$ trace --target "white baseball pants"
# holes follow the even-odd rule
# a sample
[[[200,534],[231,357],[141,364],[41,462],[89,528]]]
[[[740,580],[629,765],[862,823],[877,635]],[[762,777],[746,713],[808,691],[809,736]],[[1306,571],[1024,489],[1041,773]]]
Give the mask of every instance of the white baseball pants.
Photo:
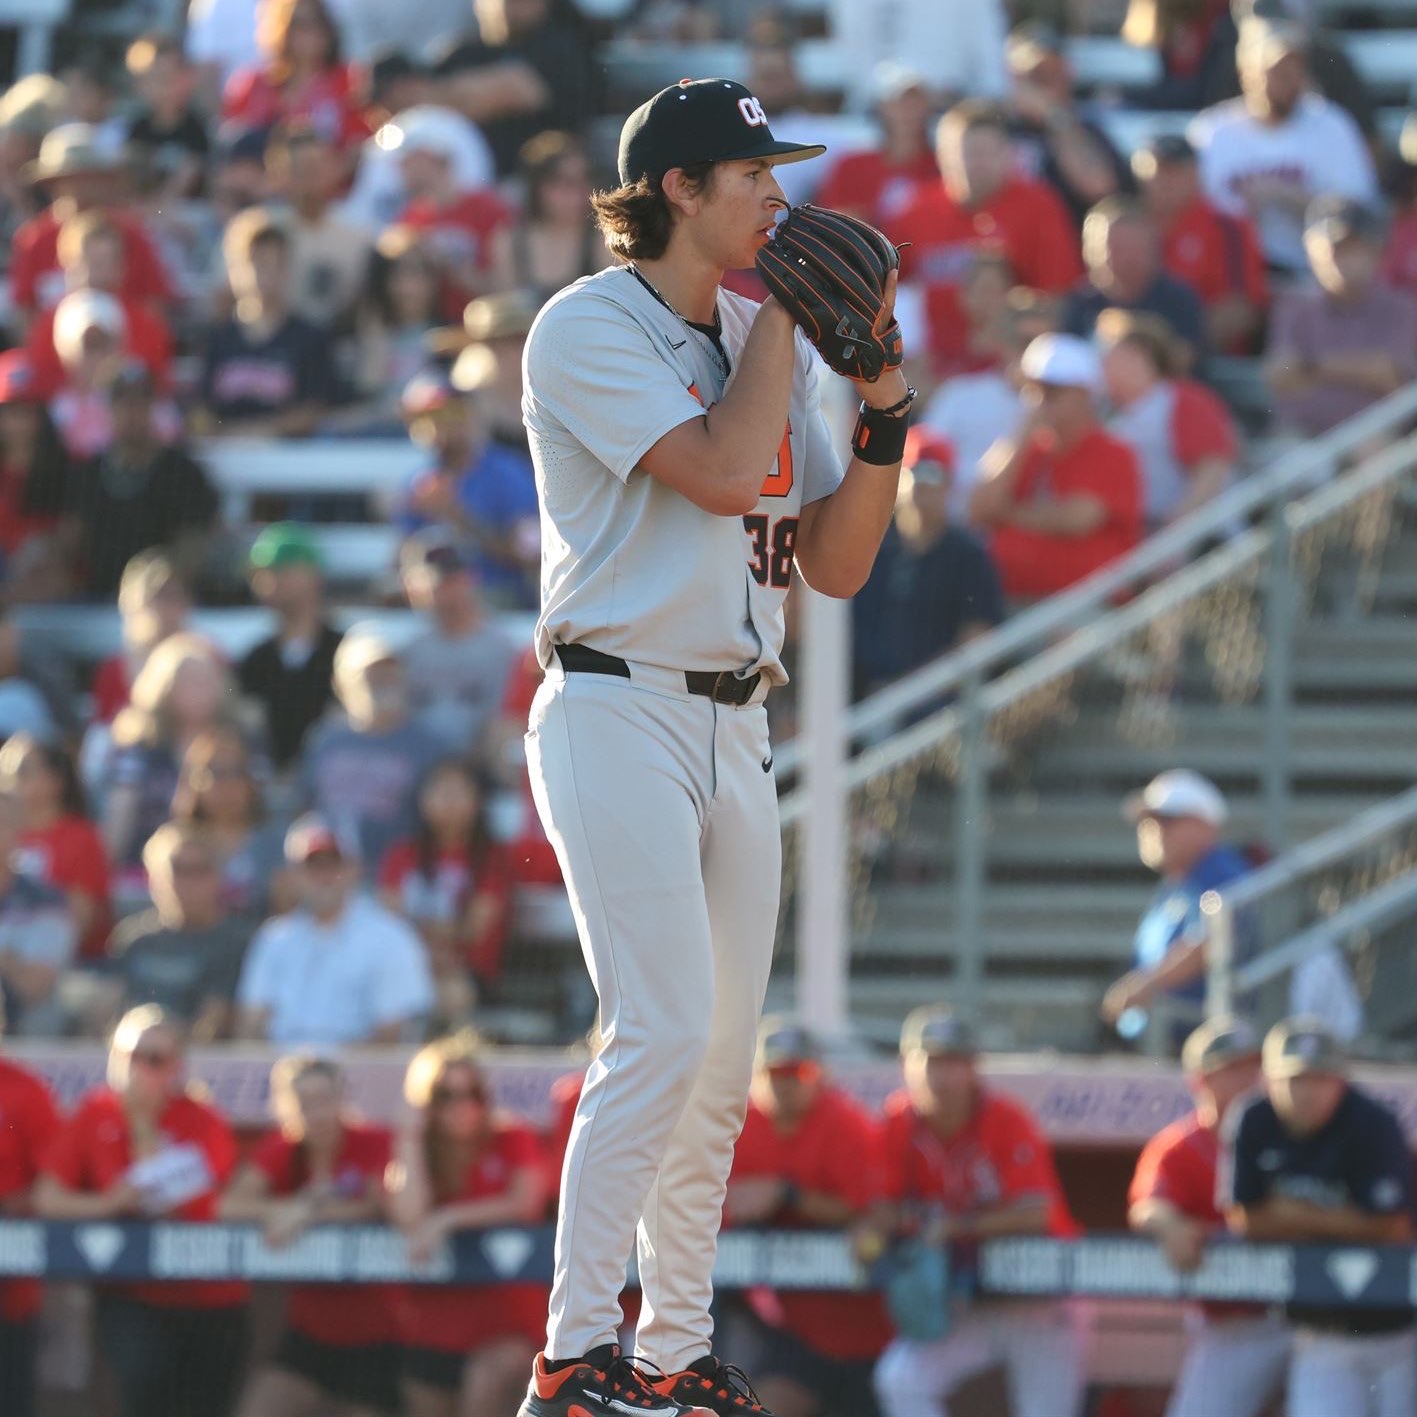
[[[1300,1328],[1294,1332],[1287,1398],[1287,1417],[1413,1417],[1417,1412],[1417,1334],[1410,1330],[1393,1334],[1350,1336]]]
[[[642,1355],[672,1373],[711,1349],[712,1272],[728,1172],[746,1109],[759,1018],[771,963],[780,888],[780,831],[765,709],[759,703],[737,708],[686,693],[681,675],[633,667],[633,680],[553,668],[533,703],[527,741],[534,797],[570,890],[583,950],[598,995],[602,1049],[588,1071],[565,1158],[546,1353],[553,1359],[573,1358],[615,1339],[622,1318],[617,1300],[638,1226],[638,1259],[644,1302],[636,1346]]]
[[[1281,1387],[1290,1358],[1290,1328],[1279,1318],[1268,1314],[1222,1319],[1199,1318],[1192,1331],[1183,1363],[1166,1411],[1166,1417],[1213,1417],[1222,1411],[1226,1417],[1260,1417]]]
[[[1084,1345],[1070,1309],[1061,1303],[1010,1305],[984,1305],[972,1310],[945,1338],[931,1343],[896,1338],[877,1363],[874,1380],[882,1417],[947,1417],[950,1395],[970,1378],[1002,1364],[1006,1371],[1012,1417],[1077,1417],[1084,1389]]]

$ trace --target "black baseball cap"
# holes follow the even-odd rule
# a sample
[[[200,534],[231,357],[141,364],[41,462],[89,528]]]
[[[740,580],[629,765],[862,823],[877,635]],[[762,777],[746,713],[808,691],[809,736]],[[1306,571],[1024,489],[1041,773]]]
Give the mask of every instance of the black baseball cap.
[[[723,78],[685,80],[661,91],[630,114],[621,131],[617,167],[621,183],[629,185],[645,177],[660,178],[671,169],[708,161],[726,161],[766,158],[780,164],[805,160],[826,152],[825,145],[792,143],[773,139],[763,107],[745,85]]]
[[[1374,208],[1358,200],[1333,196],[1316,198],[1308,207],[1305,217],[1305,231],[1320,234],[1334,244],[1355,236],[1370,241],[1378,241],[1383,237],[1384,225],[1382,215]]]

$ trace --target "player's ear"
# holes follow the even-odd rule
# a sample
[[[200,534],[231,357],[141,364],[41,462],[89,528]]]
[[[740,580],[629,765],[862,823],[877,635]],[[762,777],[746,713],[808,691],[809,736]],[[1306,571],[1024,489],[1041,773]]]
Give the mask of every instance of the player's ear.
[[[696,215],[702,204],[705,184],[690,178],[682,168],[675,167],[666,172],[661,180],[661,187],[669,207],[683,215],[691,216]]]

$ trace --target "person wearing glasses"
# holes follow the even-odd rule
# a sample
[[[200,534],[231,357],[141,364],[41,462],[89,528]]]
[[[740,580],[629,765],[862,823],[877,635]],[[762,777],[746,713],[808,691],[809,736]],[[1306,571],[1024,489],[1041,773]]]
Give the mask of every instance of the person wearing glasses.
[[[310,1051],[282,1056],[271,1072],[272,1108],[279,1126],[254,1147],[220,1204],[222,1219],[261,1223],[268,1246],[286,1247],[313,1225],[375,1223],[384,1212],[383,1181],[392,1150],[388,1131],[361,1121],[348,1104],[344,1072],[336,1061]],[[291,1289],[284,1329],[270,1361],[249,1383],[241,1411],[244,1417],[302,1417],[315,1409],[339,1412],[344,1417],[372,1417],[399,1412],[399,1353],[390,1290],[380,1285],[305,1285]]]
[[[43,1160],[34,1196],[36,1213],[49,1220],[118,1222],[139,1218],[203,1222],[216,1220],[218,1196],[236,1164],[236,1140],[226,1120],[188,1083],[183,1032],[161,1006],[144,1005],[125,1013],[114,1033],[108,1059],[107,1082],[85,1095],[55,1136]],[[100,1285],[97,1298],[97,1345],[118,1384],[120,1417],[226,1417],[234,1405],[246,1359],[248,1284],[223,1281],[170,1281]]]
[[[878,1130],[872,1118],[825,1075],[818,1042],[806,1028],[786,1017],[767,1017],[760,1029],[746,1120],[736,1146],[724,1208],[728,1225],[841,1229],[862,1218],[875,1197]],[[758,1357],[756,1386],[762,1405],[780,1417],[873,1417],[877,1410],[872,1384],[873,1360],[890,1341],[891,1329],[879,1295],[752,1291],[747,1299],[765,1328],[763,1353]]]
[[[485,1070],[481,1043],[470,1030],[426,1044],[410,1061],[403,1088],[410,1115],[398,1138],[389,1178],[389,1214],[407,1236],[412,1259],[428,1261],[458,1230],[541,1223],[553,1183],[541,1137],[529,1123],[495,1107]],[[404,1381],[407,1417],[506,1417],[520,1400],[528,1369],[542,1340],[549,1285],[513,1282],[486,1286],[407,1286],[400,1295],[399,1312],[404,1339]]]

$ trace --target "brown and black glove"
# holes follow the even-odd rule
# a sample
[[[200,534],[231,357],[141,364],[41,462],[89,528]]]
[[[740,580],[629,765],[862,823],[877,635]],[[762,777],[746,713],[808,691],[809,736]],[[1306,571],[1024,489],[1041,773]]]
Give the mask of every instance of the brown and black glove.
[[[792,208],[756,257],[757,270],[770,292],[789,312],[830,368],[852,379],[871,382],[903,362],[902,337],[886,291],[890,274],[899,268],[899,251],[883,233],[865,222],[841,212],[806,204]]]

